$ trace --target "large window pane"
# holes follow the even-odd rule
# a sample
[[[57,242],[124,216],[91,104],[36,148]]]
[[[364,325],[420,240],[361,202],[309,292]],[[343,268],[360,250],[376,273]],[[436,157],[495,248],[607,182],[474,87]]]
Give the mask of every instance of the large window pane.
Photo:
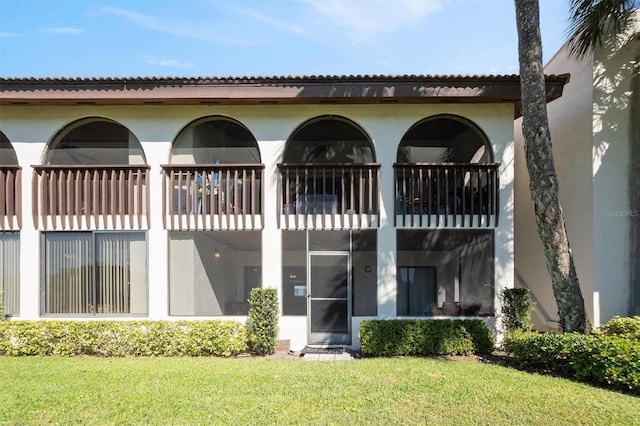
[[[283,315],[307,315],[307,309],[307,233],[304,231],[282,231],[282,244],[283,256],[282,260],[283,270],[283,275],[282,279],[283,287],[282,291],[283,305]]]
[[[473,316],[494,314],[494,238],[493,231],[475,230],[397,230],[398,259],[397,282],[397,315],[402,316]]]
[[[19,273],[20,267],[20,234],[17,232],[0,232],[0,295],[2,295],[0,302],[4,307],[4,315],[19,315],[19,283],[20,277]]]
[[[146,243],[144,233],[131,232],[98,233],[84,232],[52,232],[44,234],[44,314],[143,314],[147,312],[146,277]]]
[[[199,315],[203,316],[222,315],[246,315],[249,309],[248,300],[251,289],[261,287],[261,233],[257,231],[201,231],[197,232],[169,232],[170,265],[169,302],[170,315]]]

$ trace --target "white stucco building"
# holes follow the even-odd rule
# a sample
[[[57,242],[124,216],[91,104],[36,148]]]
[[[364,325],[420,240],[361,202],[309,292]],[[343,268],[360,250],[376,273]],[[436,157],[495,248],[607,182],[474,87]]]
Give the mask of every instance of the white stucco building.
[[[519,79],[515,76],[331,76],[327,77],[74,79],[0,79],[0,279],[6,314],[19,319],[73,318],[246,319],[249,290],[258,286],[278,288],[280,304],[280,338],[290,340],[293,350],[308,344],[359,346],[358,333],[360,321],[372,318],[481,317],[493,325],[501,289],[514,286],[514,173],[514,119],[519,113]],[[548,101],[560,97],[567,75],[548,76]]]
[[[594,327],[616,316],[640,315],[640,309],[640,37],[640,21],[636,20],[635,28],[621,46],[615,48],[607,43],[582,60],[570,56],[565,45],[544,68],[546,73],[570,73],[570,79],[561,98],[549,104],[548,109],[554,157],[560,188],[560,200],[565,216],[568,234],[589,319]],[[533,317],[536,328],[543,330],[558,330],[557,310],[544,260],[542,246],[537,234],[528,186],[529,182],[522,145],[521,118],[516,121],[515,184],[515,266],[516,286],[531,288],[537,306]]]

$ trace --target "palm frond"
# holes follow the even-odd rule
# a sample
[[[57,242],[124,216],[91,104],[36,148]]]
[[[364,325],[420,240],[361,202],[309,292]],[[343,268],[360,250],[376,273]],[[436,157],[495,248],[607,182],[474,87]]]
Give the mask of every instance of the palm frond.
[[[628,28],[632,21],[635,9],[640,4],[640,0],[569,0],[570,22],[568,32],[571,54],[577,56],[583,56],[596,47],[600,47],[608,40],[614,40]]]

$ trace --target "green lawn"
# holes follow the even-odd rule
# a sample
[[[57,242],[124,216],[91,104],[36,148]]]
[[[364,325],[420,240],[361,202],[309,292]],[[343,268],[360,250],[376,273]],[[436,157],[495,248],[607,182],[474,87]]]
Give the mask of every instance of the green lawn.
[[[557,378],[534,375],[508,368],[471,361],[408,358],[376,359],[330,362],[311,362],[277,359],[165,358],[121,358],[107,359],[87,357],[67,358],[43,357],[26,358],[0,357],[0,424],[234,424],[353,424],[532,425],[625,425],[640,424],[640,399]]]

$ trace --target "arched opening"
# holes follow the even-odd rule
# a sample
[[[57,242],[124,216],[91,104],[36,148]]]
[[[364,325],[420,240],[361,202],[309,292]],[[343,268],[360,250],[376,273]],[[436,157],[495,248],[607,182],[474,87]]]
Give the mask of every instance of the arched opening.
[[[137,137],[124,126],[114,121],[103,118],[93,117],[76,121],[62,129],[50,143],[43,162],[47,165],[113,165],[142,164],[146,163],[144,152]]]
[[[324,116],[305,122],[292,135],[287,142],[283,159],[283,163],[313,164],[346,163],[375,163],[375,154],[369,138],[361,128],[351,121],[341,117]]]
[[[172,145],[170,163],[175,164],[236,164],[261,163],[259,148],[255,138],[248,129],[238,122],[229,118],[220,116],[214,116],[196,120],[185,127],[179,134]]]
[[[397,163],[488,163],[492,161],[493,156],[490,144],[487,138],[480,128],[470,121],[461,117],[450,115],[441,115],[430,117],[416,124],[405,133],[398,147],[397,158]]]
[[[15,166],[18,165],[17,155],[11,143],[4,133],[0,131],[0,166],[7,166],[11,165]]]

